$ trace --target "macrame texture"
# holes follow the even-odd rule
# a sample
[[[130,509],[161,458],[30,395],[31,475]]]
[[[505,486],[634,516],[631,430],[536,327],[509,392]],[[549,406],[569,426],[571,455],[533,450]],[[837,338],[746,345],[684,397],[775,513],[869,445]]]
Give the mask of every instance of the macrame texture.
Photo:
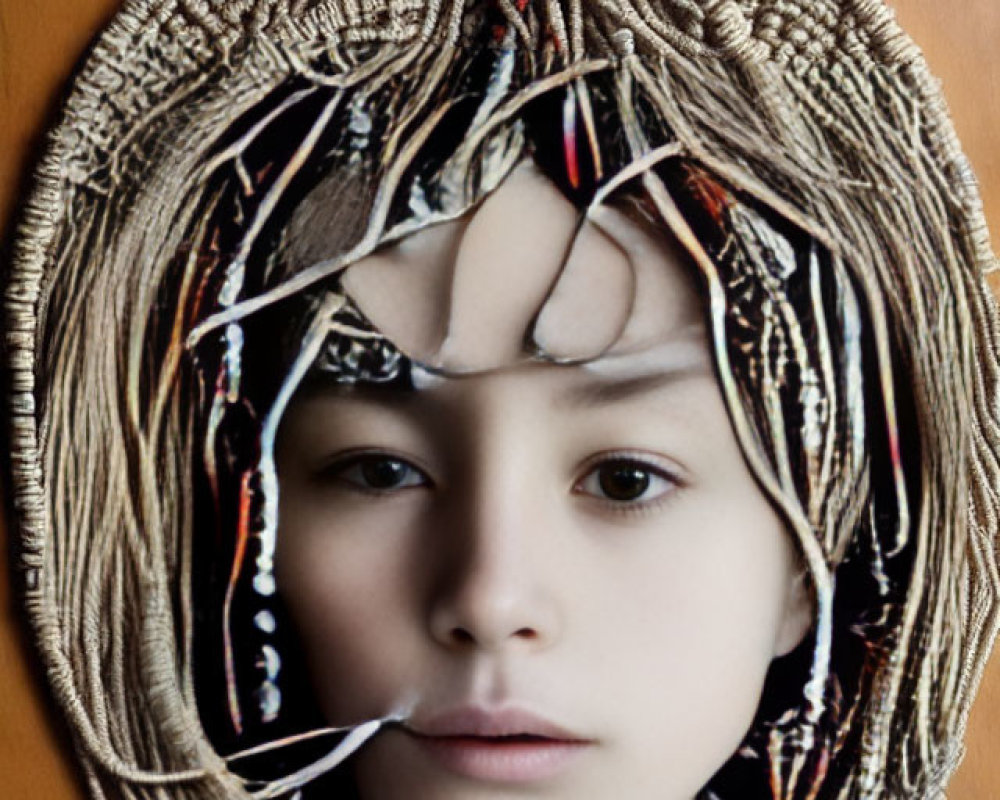
[[[444,2],[130,2],[98,41],[52,133],[21,223],[5,292],[12,477],[24,601],[56,699],[66,713],[94,797],[169,798],[241,797],[251,791],[205,737],[195,696],[191,580],[195,498],[189,484],[199,452],[192,352],[261,310],[319,284],[381,246],[430,223],[457,218],[497,185],[522,155],[524,131],[517,120],[530,98],[614,76],[606,95],[631,135],[626,151],[656,212],[691,249],[713,291],[716,357],[746,455],[799,537],[819,599],[816,651],[802,719],[764,734],[774,798],[938,797],[958,762],[968,710],[997,628],[997,315],[984,275],[995,269],[976,186],[924,60],[881,2],[555,2],[471,4]],[[243,158],[259,134],[293,107],[308,106],[297,149],[272,187],[291,180],[327,131],[351,101],[356,109],[391,108],[376,146],[347,146],[334,183],[347,193],[352,174],[365,191],[357,220],[345,211],[330,251],[254,272],[254,244],[282,195],[254,182]],[[902,556],[883,619],[865,620],[880,632],[848,698],[835,696],[834,576],[867,545],[872,564]],[[453,147],[424,188],[439,190],[431,207],[393,211],[400,188],[418,185],[408,169],[439,121],[434,115],[484,41],[512,59],[509,76],[484,86],[467,145]],[[796,398],[814,429],[797,444],[820,455],[802,465],[788,450],[784,412],[760,413],[768,398],[782,404],[781,359],[756,358],[762,373],[731,360],[733,333],[769,304],[780,344],[815,368],[796,377]],[[851,320],[870,332],[867,410],[878,409],[889,459],[869,460],[843,434],[861,427],[856,396],[834,414],[828,368],[851,373]],[[821,274],[838,287],[843,336],[809,354],[798,310],[782,303],[795,279]],[[244,186],[261,223],[225,253],[212,251],[208,228],[227,181]],[[764,274],[779,239],[809,243],[813,255],[797,278]],[[173,301],[173,316],[161,316],[164,296]],[[350,164],[351,149],[374,159]]]

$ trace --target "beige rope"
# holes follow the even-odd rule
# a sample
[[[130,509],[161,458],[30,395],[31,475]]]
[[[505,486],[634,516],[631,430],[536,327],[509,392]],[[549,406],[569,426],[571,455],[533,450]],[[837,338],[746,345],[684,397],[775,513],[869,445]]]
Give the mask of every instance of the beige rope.
[[[323,267],[327,275],[384,241],[388,203],[418,145],[435,131],[434,98],[464,54],[472,12],[460,0],[132,0],[96,44],[56,125],[20,225],[5,294],[12,471],[24,601],[56,700],[66,715],[94,797],[178,798],[247,796],[201,731],[193,688],[191,594],[193,413],[178,384],[186,358],[178,322],[169,357],[150,365],[145,347],[160,286],[173,279],[171,257],[189,247],[213,175],[239,158],[239,147],[220,158],[209,147],[230,124],[293,74],[324,88],[378,95],[398,79],[420,89],[399,102],[399,119],[424,124],[392,132],[390,159],[365,236]],[[907,360],[924,453],[925,494],[912,513],[917,570],[896,630],[901,658],[882,665],[855,711],[865,746],[838,790],[843,797],[937,797],[959,761],[965,722],[997,629],[1000,388],[998,313],[983,276],[998,268],[989,247],[980,200],[938,89],[919,52],[880,0],[705,0],[533,0],[522,15],[514,0],[498,0],[534,80],[519,96],[503,100],[468,141],[468,165],[505,131],[532,94],[620,64],[676,135],[680,150],[816,235],[840,266],[856,269],[882,340],[895,339]],[[870,484],[861,464],[854,479],[794,510],[818,588],[826,586],[868,513],[855,495]],[[213,321],[219,325],[308,284],[317,274],[297,276]],[[810,774],[802,755],[783,774],[784,797],[800,797]],[[455,216],[492,188],[488,181],[455,201]],[[892,395],[891,375],[882,374],[884,395]],[[775,448],[778,469],[791,458]]]

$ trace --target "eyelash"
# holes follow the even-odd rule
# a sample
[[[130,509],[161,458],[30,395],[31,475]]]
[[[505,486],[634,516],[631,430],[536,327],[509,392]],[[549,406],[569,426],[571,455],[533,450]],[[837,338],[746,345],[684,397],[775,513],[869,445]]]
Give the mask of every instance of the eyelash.
[[[615,465],[635,468],[653,478],[670,485],[654,497],[646,500],[632,500],[620,501],[591,493],[587,494],[613,513],[631,516],[641,516],[658,510],[674,499],[678,489],[683,487],[683,482],[675,473],[643,454],[625,451],[601,453],[586,465],[584,477],[575,483],[573,488],[574,492],[583,493],[578,487],[593,476],[597,476],[600,468]]]
[[[350,485],[351,490],[378,497],[383,497],[394,494],[404,489],[433,485],[424,471],[411,463],[405,458],[381,451],[360,451],[341,457],[321,470],[320,476],[325,479],[334,479]],[[363,469],[366,464],[391,462],[402,465],[407,468],[409,474],[415,474],[422,477],[421,482],[383,488],[367,485],[360,480],[350,478],[346,476],[349,471],[355,469]]]
[[[584,476],[573,484],[573,493],[589,496],[612,512],[631,515],[648,513],[661,507],[671,500],[683,483],[673,472],[654,462],[647,456],[629,452],[607,452],[595,457],[586,465]],[[406,459],[387,452],[375,451],[362,451],[340,458],[322,470],[322,475],[349,484],[352,490],[378,497],[384,497],[406,489],[434,485],[424,471]],[[616,500],[582,488],[586,482],[595,479],[599,480],[599,470],[611,466],[632,468],[646,475],[648,480],[658,480],[670,485],[653,498],[645,500]],[[408,476],[417,475],[420,481],[382,488],[366,485],[364,476],[348,477],[349,471],[378,463],[392,463],[406,467]],[[646,494],[648,487],[639,494]]]

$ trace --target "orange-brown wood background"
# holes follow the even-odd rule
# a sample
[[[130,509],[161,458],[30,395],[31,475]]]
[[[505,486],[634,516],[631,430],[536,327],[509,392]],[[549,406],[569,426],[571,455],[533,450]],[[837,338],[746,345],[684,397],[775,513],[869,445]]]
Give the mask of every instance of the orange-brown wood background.
[[[72,69],[92,37],[119,4],[119,0],[0,0],[0,225],[8,221],[17,200],[21,178],[36,138]],[[963,143],[979,175],[992,231],[1000,232],[1000,90],[1000,59],[995,56],[1000,37],[1000,4],[995,0],[892,0],[900,20],[924,49],[932,68],[943,81]],[[82,797],[72,765],[64,758],[65,744],[58,720],[47,709],[32,661],[28,658],[7,570],[0,568],[0,796],[13,799],[78,800]],[[992,748],[1000,743],[1000,653],[991,662],[969,724],[968,754],[950,789],[951,800],[987,800],[1000,797],[1000,762]],[[8,551],[4,531],[0,527],[0,556]]]

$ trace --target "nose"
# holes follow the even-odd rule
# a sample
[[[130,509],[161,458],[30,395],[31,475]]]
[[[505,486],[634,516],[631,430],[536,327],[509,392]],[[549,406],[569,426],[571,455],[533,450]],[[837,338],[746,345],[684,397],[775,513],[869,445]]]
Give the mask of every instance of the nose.
[[[563,624],[554,570],[558,569],[558,559],[553,547],[551,527],[546,532],[546,520],[533,496],[536,491],[522,479],[505,490],[494,483],[479,487],[479,491],[470,492],[440,531],[441,546],[430,606],[429,625],[432,638],[446,648],[464,651],[497,651],[511,648],[535,650],[547,648],[560,637]]]

